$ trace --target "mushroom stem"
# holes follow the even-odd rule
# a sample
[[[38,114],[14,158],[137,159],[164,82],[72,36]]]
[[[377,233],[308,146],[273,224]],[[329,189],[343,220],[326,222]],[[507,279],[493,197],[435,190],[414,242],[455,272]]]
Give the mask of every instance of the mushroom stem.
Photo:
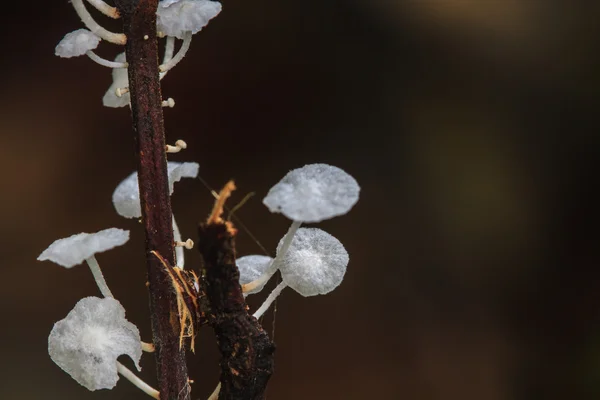
[[[144,352],[148,352],[150,353],[155,351],[155,346],[151,343],[144,342],[142,341],[141,343],[142,349]]]
[[[165,50],[163,58],[163,64],[167,63],[169,61],[173,58],[175,41],[175,37],[171,36],[167,36],[165,44]]]
[[[159,398],[159,392],[155,389],[150,386],[138,377],[130,370],[124,366],[124,365],[117,361],[117,369],[118,373],[128,380],[137,387],[150,396],[158,400]]]
[[[208,400],[217,400],[220,392],[221,386],[221,382],[219,382],[217,386],[211,395],[209,396]]]
[[[193,248],[194,244],[193,240],[189,239],[185,240],[187,241],[175,241],[175,246],[178,247],[182,247],[188,250],[194,249]]]
[[[284,288],[288,286],[283,280],[278,286],[274,288],[267,298],[259,308],[253,315],[256,319],[261,317],[275,300],[279,295]]]
[[[111,18],[116,19],[120,18],[119,12],[116,8],[109,5],[103,1],[101,0],[87,0],[90,4],[105,15]]]
[[[285,256],[292,242],[294,236],[296,232],[300,227],[302,223],[301,221],[293,221],[293,222],[288,231],[283,239],[282,247],[278,252],[275,258],[272,262],[269,268],[265,272],[262,276],[257,279],[242,286],[243,292],[248,292],[255,289],[260,286],[266,283],[270,278],[278,269],[278,265]]]
[[[86,261],[93,275],[97,285],[100,291],[104,297],[109,297],[114,298],[113,294],[108,287],[99,265],[94,255],[86,259]]]
[[[115,93],[117,97],[121,97],[125,94],[129,92],[129,88],[127,87],[123,87],[125,88],[117,88],[115,91]]]
[[[99,64],[110,68],[127,68],[128,64],[125,62],[116,62],[108,60],[105,59],[99,56],[91,50],[90,50],[86,52],[87,56],[94,61]]]
[[[163,75],[181,61],[186,54],[189,49],[191,43],[192,37],[192,32],[186,32],[181,46],[178,51],[173,58],[159,66],[159,71],[163,73]]]
[[[170,145],[166,145],[166,152],[169,153],[177,153],[183,149],[187,149],[187,143],[184,141],[180,139],[181,140],[177,140],[174,146]]]
[[[83,3],[83,0],[72,0],[72,5],[86,27],[92,32],[101,38],[107,41],[115,44],[124,45],[127,40],[126,36],[123,34],[119,34],[111,32],[107,30],[101,26],[96,22],[88,11]]]
[[[184,248],[179,246],[175,246],[176,260],[176,266],[182,269],[184,268],[185,261],[184,256]],[[182,240],[181,234],[175,219],[174,214],[172,220],[173,228],[173,232],[174,240],[177,244],[177,242],[181,242]]]
[[[169,61],[173,59],[174,50],[175,44],[175,37],[171,36],[167,36],[166,42],[165,45],[165,50],[163,58],[162,65],[166,65]],[[162,80],[166,75],[168,71],[163,71],[165,72],[160,71],[162,72],[159,72],[159,79]]]

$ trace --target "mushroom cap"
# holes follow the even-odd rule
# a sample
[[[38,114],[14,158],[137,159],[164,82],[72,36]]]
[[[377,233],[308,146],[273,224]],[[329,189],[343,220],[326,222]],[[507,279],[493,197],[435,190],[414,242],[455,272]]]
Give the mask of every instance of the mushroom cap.
[[[112,78],[113,80],[109,88],[103,97],[103,105],[107,107],[116,108],[128,106],[130,102],[130,93],[128,92],[121,95],[121,97],[117,96],[116,91],[117,88],[125,88],[129,86],[128,77],[128,68],[112,68]],[[124,52],[117,55],[114,61],[117,62],[126,62],[125,52]]]
[[[95,254],[100,253],[125,244],[129,239],[129,231],[116,228],[110,228],[94,233],[80,233],[67,238],[59,239],[54,242],[45,250],[40,255],[37,259],[40,261],[49,260],[67,268],[70,268],[81,263]]]
[[[87,51],[95,49],[99,44],[102,39],[87,29],[79,29],[77,30],[66,34],[56,47],[55,50],[55,55],[65,58],[69,58],[84,55]]]
[[[122,216],[128,218],[141,218],[141,213],[140,196],[138,182],[138,176],[137,172],[133,172],[118,185],[113,194],[112,201],[117,213]],[[194,178],[198,176],[199,164],[194,162],[188,162],[184,163],[176,162],[168,162],[169,194],[172,194],[174,189],[174,182],[177,182],[183,178]]]
[[[55,323],[48,339],[48,351],[51,359],[81,385],[92,391],[100,389],[112,389],[119,379],[117,371],[117,357],[124,354],[129,356],[140,370],[139,362],[142,354],[141,342],[139,332],[136,326],[125,319],[125,311],[121,304],[113,298],[108,298],[87,297],[80,300],[64,319]]]
[[[280,212],[292,220],[308,223],[317,222],[345,214],[358,202],[360,188],[355,179],[340,168],[325,164],[310,164],[301,168],[295,169],[286,174],[282,180],[270,189],[263,202],[271,212]]]
[[[285,256],[281,260],[279,266],[283,281],[290,287],[305,297],[328,293],[334,289],[342,282],[349,260],[349,255],[339,240],[321,229],[315,228],[300,228],[296,233]],[[283,243],[283,238],[277,247],[278,257]]]
[[[222,6],[220,2],[205,0],[164,0],[159,3],[157,11],[157,30],[168,36],[172,36],[183,39],[186,32],[191,32],[194,34],[200,31],[209,21],[220,13]]]
[[[261,255],[250,255],[241,257],[236,260],[236,264],[240,273],[239,283],[242,285],[249,283],[257,279],[266,273],[273,260],[272,257]],[[262,290],[266,283],[265,283],[246,293],[246,295],[258,293]]]

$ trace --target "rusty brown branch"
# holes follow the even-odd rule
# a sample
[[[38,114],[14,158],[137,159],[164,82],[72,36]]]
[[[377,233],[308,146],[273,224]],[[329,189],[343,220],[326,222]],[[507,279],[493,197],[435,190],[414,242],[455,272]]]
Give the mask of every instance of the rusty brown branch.
[[[126,56],[129,65],[128,72],[131,107],[135,137],[142,216],[146,239],[146,259],[148,272],[150,308],[152,318],[153,340],[155,346],[160,397],[163,400],[186,400],[190,399],[185,353],[179,346],[180,323],[177,314],[177,300],[170,281],[160,260],[150,253],[155,251],[163,256],[170,264],[174,265],[174,246],[171,209],[168,182],[161,90],[160,89],[158,63],[158,45],[156,37],[156,12],[159,0],[115,0],[116,5],[123,19],[125,33],[127,37]]]

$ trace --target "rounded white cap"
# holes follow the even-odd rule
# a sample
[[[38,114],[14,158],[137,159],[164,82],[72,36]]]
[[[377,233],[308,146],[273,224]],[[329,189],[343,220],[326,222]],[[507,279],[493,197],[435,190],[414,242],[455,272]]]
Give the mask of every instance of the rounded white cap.
[[[360,187],[354,178],[341,169],[327,164],[311,164],[303,167],[290,171],[281,181],[271,188],[263,202],[271,212],[280,212],[292,220],[308,223],[317,222],[347,213],[356,203],[359,197]]]
[[[116,228],[110,228],[94,233],[80,233],[67,238],[59,239],[52,243],[37,259],[40,261],[49,260],[67,268],[70,268],[81,263],[95,254],[100,253],[125,244],[129,239],[129,231]]]
[[[256,280],[266,273],[273,260],[272,257],[261,255],[247,255],[249,256],[240,257],[235,261],[240,273],[240,277],[239,281],[241,285],[249,283]],[[246,293],[246,295],[258,293],[263,289],[267,281],[265,283]]]
[[[168,36],[172,36],[183,39],[186,32],[191,32],[194,34],[200,31],[209,21],[220,13],[222,6],[220,2],[205,0],[164,0],[159,3],[157,14],[157,30]]]
[[[315,228],[300,228],[296,233],[286,254],[280,262],[279,267],[284,282],[293,289],[304,296],[311,296],[328,293],[334,289],[342,282],[349,260],[349,255],[339,240],[321,229]],[[278,246],[278,254],[282,246],[283,239]]]
[[[139,331],[136,326],[125,319],[125,311],[121,304],[113,298],[108,298],[87,297],[80,300],[64,319],[55,324],[48,338],[48,351],[51,358],[56,364],[80,384],[89,390],[112,389],[119,379],[117,371],[117,357],[124,354],[129,356],[140,371],[139,363],[142,353]]]
[[[79,29],[65,35],[64,37],[55,48],[55,55],[65,58],[69,58],[84,55],[87,51],[95,49],[99,44],[102,39],[90,31],[85,29]]]
[[[135,171],[122,181],[115,190],[112,198],[113,204],[118,214],[127,218],[141,218],[141,213],[140,196],[138,182],[138,175]],[[174,189],[174,182],[177,182],[183,178],[196,178],[199,170],[199,164],[192,162],[181,163],[179,162],[168,162],[169,194],[172,194]]]

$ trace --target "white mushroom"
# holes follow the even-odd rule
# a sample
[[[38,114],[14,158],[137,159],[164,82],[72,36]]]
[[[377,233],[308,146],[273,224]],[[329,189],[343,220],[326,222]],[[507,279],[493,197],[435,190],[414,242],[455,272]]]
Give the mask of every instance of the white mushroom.
[[[240,273],[239,283],[242,285],[249,283],[257,279],[265,273],[273,261],[272,257],[261,255],[250,255],[241,257],[236,260],[236,264]],[[264,288],[264,284],[250,291],[243,294],[245,295],[254,294],[259,292]]]
[[[345,214],[355,205],[359,197],[360,188],[355,179],[340,168],[325,164],[310,164],[303,167],[290,171],[281,181],[271,188],[263,202],[271,212],[280,212],[291,220],[307,223],[314,223]]]
[[[318,228],[299,228],[287,252],[283,258],[280,267],[283,282],[305,297],[329,293],[341,283],[345,274],[347,265],[349,261],[349,255],[340,241],[333,236]],[[282,249],[282,240],[278,247],[278,253]]]
[[[101,38],[89,30],[83,29],[79,29],[64,36],[64,37],[55,48],[55,55],[65,58],[77,57],[85,54],[91,59],[97,63],[106,67],[122,69],[127,67],[127,64],[123,62],[114,62],[104,59],[92,51],[99,45]]]
[[[354,178],[341,169],[327,164],[310,164],[303,167],[290,171],[282,180],[272,187],[263,202],[271,212],[280,212],[293,221],[287,233],[282,241],[281,248],[268,271],[258,279],[244,286],[244,291],[249,291],[260,285],[264,284],[275,272],[279,266],[280,258],[284,257],[295,233],[302,223],[312,223],[321,221],[345,214],[355,205],[359,197],[360,187]]]
[[[99,45],[101,38],[90,31],[86,29],[79,29],[65,35],[64,37],[55,48],[55,55],[66,58],[81,56],[94,49]]]
[[[119,215],[128,218],[141,218],[141,212],[140,197],[137,172],[133,172],[119,184],[113,193],[112,199],[114,207]],[[200,164],[192,162],[181,163],[177,162],[168,162],[169,194],[172,194],[174,189],[174,183],[179,181],[183,178],[197,178]],[[183,247],[176,247],[177,262],[177,266],[184,267],[184,252]],[[182,241],[181,234],[173,216],[174,241],[178,242]]]
[[[345,274],[349,258],[348,254],[343,245],[334,237],[321,229],[313,228],[300,228],[297,232],[285,255],[281,258],[280,269],[282,276],[282,282],[277,286],[264,303],[253,315],[258,318],[264,313],[279,294],[287,285],[305,297],[329,293],[341,283]],[[278,258],[283,248],[284,240],[282,238],[278,247]]]
[[[129,231],[114,228],[110,228],[94,233],[82,233],[70,236],[70,237],[57,240],[50,245],[37,259],[40,261],[49,260],[67,268],[71,268],[86,261],[90,268],[98,286],[102,294],[107,297],[113,297],[108,287],[95,257],[95,254],[100,253],[125,244],[129,239]]]
[[[142,349],[140,337],[137,327],[125,319],[125,310],[117,300],[109,298],[88,297],[80,300],[64,319],[55,324],[48,338],[48,351],[51,359],[81,385],[92,391],[100,389],[112,389],[118,381],[118,370],[125,368],[117,362],[117,357],[124,354],[129,356],[140,371],[139,363],[142,353]]]
[[[116,108],[127,106],[130,102],[130,93],[124,93],[119,96],[117,94],[117,89],[127,88],[129,86],[128,75],[128,70],[125,68],[116,68],[112,70],[112,78],[113,80],[109,88],[103,97],[103,105],[107,107]],[[126,57],[124,52],[117,55],[114,62],[125,63],[126,61]]]
[[[200,31],[209,21],[220,13],[222,6],[220,2],[205,0],[164,0],[159,2],[157,13],[157,30],[164,35],[176,37],[183,40],[186,32],[190,32],[194,34]]]

